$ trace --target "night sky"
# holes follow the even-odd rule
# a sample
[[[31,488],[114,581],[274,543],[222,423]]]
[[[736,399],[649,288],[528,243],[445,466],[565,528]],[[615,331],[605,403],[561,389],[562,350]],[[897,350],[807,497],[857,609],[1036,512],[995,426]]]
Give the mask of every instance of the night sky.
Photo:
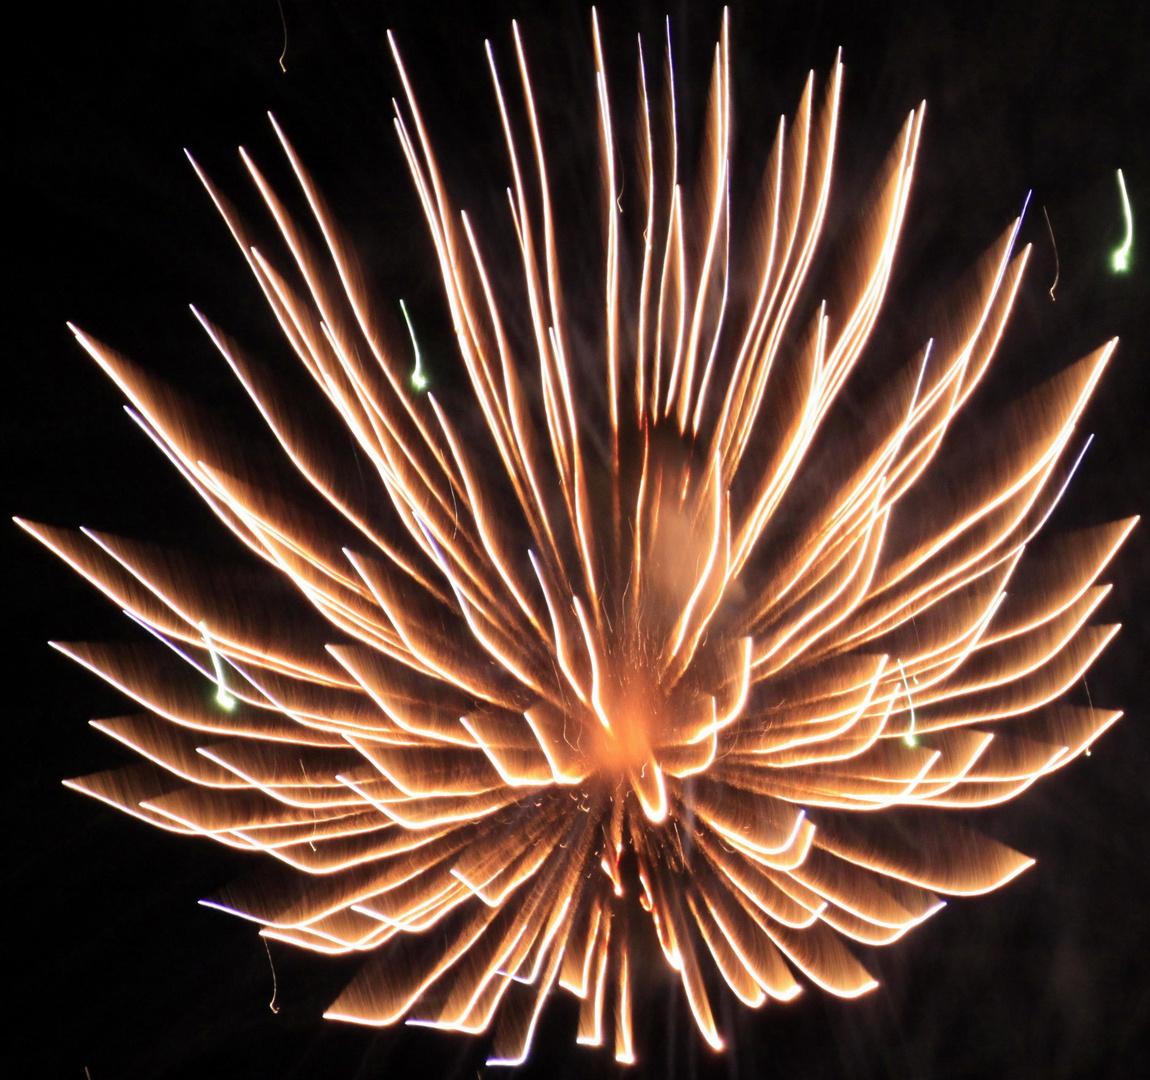
[[[404,296],[427,328],[429,355],[446,357],[450,334],[428,239],[392,127],[390,98],[400,91],[383,34],[395,30],[453,191],[493,232],[506,228],[506,168],[481,43],[489,36],[511,70],[510,19],[520,17],[557,169],[584,166],[595,146],[589,9],[583,4],[282,1],[288,48],[277,0],[168,0],[69,7],[32,3],[6,28],[5,253],[8,270],[0,428],[4,512],[56,525],[93,527],[230,559],[238,546],[122,411],[122,399],[65,330],[70,319],[211,407],[223,423],[252,424],[251,408],[186,308],[190,300],[262,356],[284,357],[259,292],[181,152],[187,146],[243,208],[254,205],[234,148],[244,143],[277,180],[286,175],[264,112],[275,112],[355,243],[383,305]],[[1036,247],[1009,329],[973,411],[995,409],[1116,335],[1123,339],[1082,424],[1097,437],[1049,530],[1059,531],[1146,512],[1150,497],[1150,4],[1091,1],[875,5],[754,1],[731,6],[736,125],[735,196],[757,180],[780,112],[793,113],[808,68],[825,75],[840,45],[848,68],[829,247],[913,106],[929,101],[918,175],[874,362],[891,343],[927,338],[929,304],[997,237],[1034,190],[1021,238]],[[85,722],[131,711],[124,697],[47,647],[46,640],[131,640],[135,629],[111,604],[12,524],[0,527],[7,635],[3,754],[4,1056],[16,1053],[9,1077],[326,1079],[488,1076],[484,1041],[411,1029],[369,1031],[319,1019],[355,966],[271,944],[279,1012],[271,1012],[272,965],[254,926],[196,904],[251,865],[239,854],[157,831],[61,787],[60,780],[129,762],[131,755]],[[1127,712],[1092,752],[1006,806],[969,815],[973,825],[1038,859],[1037,865],[994,896],[952,903],[892,947],[860,953],[882,988],[845,1003],[810,988],[793,1004],[748,1012],[727,996],[715,1009],[731,1048],[718,1058],[691,1032],[684,1001],[658,964],[643,972],[636,1022],[640,1077],[1126,1077],[1150,1070],[1150,545],[1145,521],[1102,578],[1116,586],[1095,620],[1125,625],[1072,698]],[[636,31],[657,52],[665,11],[672,19],[685,141],[697,136],[721,6],[680,0],[661,6],[602,5],[613,85],[631,93]],[[525,1075],[554,1079],[619,1074],[607,1051],[574,1047],[574,1000],[564,993],[545,1014]],[[1115,168],[1123,168],[1136,220],[1132,270],[1117,276],[1108,261],[1124,232]],[[571,213],[594,219],[595,193]]]

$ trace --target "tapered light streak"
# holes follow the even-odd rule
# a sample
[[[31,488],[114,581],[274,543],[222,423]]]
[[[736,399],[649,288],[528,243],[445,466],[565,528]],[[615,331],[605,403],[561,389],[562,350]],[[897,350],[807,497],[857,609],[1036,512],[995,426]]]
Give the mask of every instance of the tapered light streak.
[[[199,625],[212,662],[217,690],[215,697],[220,706],[228,710],[234,709],[237,703],[235,698],[228,691],[225,684],[224,674],[220,657],[213,644],[208,629],[202,621]]]
[[[1129,259],[1133,238],[1133,223],[1131,207],[1127,193],[1122,170],[1117,169],[1117,178],[1123,210],[1126,234],[1123,244],[1112,253],[1112,267],[1117,272],[1125,272],[1129,265]]]
[[[900,659],[898,665],[904,694],[909,711],[909,728],[904,737],[904,741],[908,746],[913,747],[917,745],[917,739],[915,735],[915,727],[916,721],[913,700],[903,665]]]
[[[1112,341],[983,426],[978,448],[947,438],[992,358],[1022,276],[1016,220],[990,248],[939,335],[868,397],[837,404],[877,323],[908,208],[924,109],[912,112],[879,179],[860,249],[841,260],[836,288],[810,278],[830,198],[843,68],[836,58],[821,105],[809,78],[793,124],[781,123],[754,213],[731,202],[731,54],[727,19],[716,47],[698,184],[683,186],[669,37],[661,121],[640,50],[637,130],[619,123],[596,17],[593,32],[603,221],[601,282],[568,288],[558,277],[568,224],[548,182],[545,125],[517,27],[512,37],[523,108],[504,91],[492,46],[486,49],[510,165],[508,245],[492,256],[467,216],[456,211],[393,38],[404,95],[394,123],[428,225],[473,410],[432,396],[407,306],[399,301],[412,346],[388,341],[353,255],[279,126],[274,129],[315,220],[299,226],[248,154],[242,158],[294,265],[282,271],[197,166],[295,355],[340,420],[327,432],[229,337],[195,312],[284,452],[282,476],[253,461],[244,442],[82,330],[75,337],[131,400],[130,413],[223,522],[287,586],[269,603],[265,585],[119,538],[20,522],[150,632],[139,647],[59,646],[145,710],[96,723],[146,761],[67,783],[146,822],[276,859],[281,877],[230,887],[207,903],[260,924],[262,935],[320,952],[366,954],[362,970],[326,1014],[342,1021],[493,1031],[491,1065],[521,1063],[555,985],[580,998],[577,1039],[632,1063],[642,1052],[631,1014],[644,985],[635,936],[652,930],[707,1044],[724,1046],[710,1000],[725,987],[750,1008],[798,994],[796,973],[837,996],[857,997],[876,982],[843,943],[888,944],[944,906],[940,896],[984,893],[1021,873],[1032,861],[957,824],[942,810],[995,805],[1082,753],[1121,714],[1059,702],[1115,632],[1089,623],[1106,590],[1094,583],[1135,522],[1123,521],[1048,542],[1038,534],[1076,470],[1063,456],[1114,345]],[[634,139],[641,169],[629,187],[618,164]],[[1128,235],[1113,264],[1125,269],[1133,227],[1120,172]],[[506,295],[509,265],[522,271],[522,293]]]
[[[414,366],[410,377],[412,385],[416,390],[425,390],[429,384],[423,370],[421,353],[412,323],[404,302],[401,298],[400,307],[409,332],[414,352]]]

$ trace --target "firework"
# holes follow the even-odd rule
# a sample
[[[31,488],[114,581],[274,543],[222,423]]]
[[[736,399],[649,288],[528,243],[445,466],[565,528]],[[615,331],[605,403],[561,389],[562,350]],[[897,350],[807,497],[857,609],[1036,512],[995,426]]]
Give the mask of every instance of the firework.
[[[210,180],[199,172],[297,357],[339,419],[326,431],[220,328],[196,314],[264,417],[286,464],[277,472],[118,353],[76,329],[77,339],[129,397],[132,415],[233,533],[293,587],[277,601],[179,555],[108,535],[22,523],[152,633],[151,647],[59,646],[142,705],[143,713],[93,722],[146,760],[68,783],[159,827],[274,857],[279,867],[210,901],[259,924],[262,935],[324,953],[365,953],[363,968],[326,1015],[366,1024],[415,1023],[474,1033],[494,1025],[492,1063],[523,1061],[541,1010],[556,985],[581,998],[577,1039],[634,1061],[631,1008],[637,900],[708,1044],[722,1046],[709,1003],[722,984],[752,1008],[799,993],[797,974],[842,997],[877,985],[843,941],[888,944],[941,907],[940,896],[981,894],[1010,880],[1032,861],[941,813],[1002,802],[1073,758],[1121,714],[1060,702],[1117,629],[1087,625],[1107,589],[1093,584],[1134,521],[1068,535],[1023,558],[1073,472],[1075,426],[1115,342],[1084,358],[987,427],[985,445],[948,453],[947,431],[991,362],[1028,256],[1013,254],[1017,220],[988,252],[932,342],[845,422],[838,401],[871,336],[890,279],[924,115],[908,116],[851,250],[835,257],[834,305],[813,304],[810,274],[829,199],[843,68],[837,60],[819,103],[810,78],[792,124],[780,123],[757,205],[741,224],[731,217],[729,47],[725,20],[715,59],[698,180],[681,187],[670,44],[657,94],[639,55],[638,179],[626,196],[597,24],[594,29],[605,260],[597,345],[575,328],[557,228],[540,123],[518,31],[513,38],[526,125],[516,125],[488,50],[511,167],[510,230],[523,273],[516,297],[502,295],[469,216],[453,209],[405,70],[395,126],[426,217],[474,410],[467,417],[442,406],[420,355],[368,296],[351,251],[280,128],[275,129],[315,220],[299,226],[253,162],[242,156],[291,256],[279,269]]]

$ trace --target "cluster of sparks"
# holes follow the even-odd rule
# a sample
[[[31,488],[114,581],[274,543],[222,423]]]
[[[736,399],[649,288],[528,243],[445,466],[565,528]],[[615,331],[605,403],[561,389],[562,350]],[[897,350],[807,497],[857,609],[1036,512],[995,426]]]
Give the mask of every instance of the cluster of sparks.
[[[1089,623],[1107,588],[1094,583],[1134,522],[1074,532],[1022,557],[1070,479],[1076,424],[1114,346],[1113,341],[1037,389],[987,429],[985,450],[946,453],[948,428],[979,383],[1001,335],[1029,253],[1013,254],[1017,221],[985,255],[938,336],[847,422],[835,407],[869,340],[887,290],[924,116],[912,111],[881,174],[853,256],[840,259],[836,309],[809,302],[809,278],[830,194],[843,69],[836,60],[820,104],[810,77],[792,124],[780,123],[756,209],[739,225],[730,213],[730,57],[725,23],[715,56],[702,159],[691,191],[681,187],[670,46],[665,55],[665,110],[653,107],[640,50],[636,181],[625,196],[597,24],[594,30],[604,223],[600,361],[572,326],[540,122],[518,33],[514,35],[525,137],[487,51],[511,164],[510,215],[522,270],[521,329],[488,272],[473,222],[453,207],[398,52],[405,102],[394,122],[434,244],[459,353],[477,407],[467,432],[437,400],[401,335],[393,345],[350,251],[282,131],[274,128],[314,217],[314,234],[296,223],[252,159],[242,156],[291,258],[281,270],[197,166],[297,358],[341,422],[321,432],[264,368],[202,314],[197,317],[262,414],[289,467],[274,475],[156,379],[81,331],[75,337],[130,399],[130,413],[234,535],[295,587],[275,602],[180,555],[110,535],[22,523],[152,633],[148,647],[58,646],[142,705],[142,713],[93,722],[146,760],[68,783],[156,826],[274,857],[281,866],[210,901],[259,924],[263,936],[326,954],[364,953],[363,967],[326,1015],[369,1025],[411,1023],[492,1035],[492,1064],[523,1061],[542,1008],[557,985],[580,998],[577,1038],[633,1062],[632,994],[640,922],[648,921],[706,1042],[723,1047],[711,1004],[723,985],[751,1008],[800,993],[797,975],[846,998],[877,985],[844,942],[888,944],[943,906],[940,896],[983,894],[1016,876],[1031,860],[958,824],[945,811],[998,804],[1072,759],[1121,714],[1060,701],[1117,630]]]

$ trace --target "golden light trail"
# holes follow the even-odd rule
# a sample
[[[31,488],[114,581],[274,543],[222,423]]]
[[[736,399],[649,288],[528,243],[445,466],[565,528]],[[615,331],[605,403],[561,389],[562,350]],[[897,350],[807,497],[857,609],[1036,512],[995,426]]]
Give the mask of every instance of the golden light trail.
[[[228,335],[195,312],[284,452],[281,473],[130,360],[73,327],[77,340],[126,394],[135,420],[281,587],[274,604],[248,571],[233,579],[184,555],[108,535],[20,522],[150,633],[138,646],[58,646],[135,701],[137,713],[95,723],[144,758],[140,765],[72,780],[68,785],[168,831],[206,837],[275,862],[276,876],[226,888],[207,903],[258,924],[264,936],[326,954],[363,954],[363,968],[325,1015],[370,1026],[409,1023],[491,1035],[491,1065],[523,1062],[545,1005],[556,986],[580,998],[577,1040],[632,1063],[642,1054],[631,1011],[643,984],[638,939],[652,931],[707,1044],[724,1047],[711,1002],[728,991],[748,1007],[793,999],[804,980],[848,998],[877,985],[845,943],[888,944],[940,909],[945,895],[977,895],[1010,881],[1032,860],[968,829],[944,811],[996,805],[1077,756],[1121,714],[1062,700],[1116,631],[1090,622],[1106,591],[1096,581],[1134,524],[1130,519],[1050,539],[1039,534],[1081,459],[1078,422],[1116,342],[1106,344],[983,425],[978,447],[951,437],[951,426],[987,371],[1017,292],[1029,249],[1014,254],[1018,220],[991,246],[933,340],[848,411],[838,401],[864,353],[884,300],[909,202],[924,110],[913,110],[876,182],[857,250],[815,262],[831,192],[843,69],[837,58],[820,101],[811,74],[792,122],[781,122],[754,210],[732,203],[730,31],[725,16],[714,62],[698,181],[682,178],[670,41],[658,90],[640,56],[636,130],[618,122],[596,20],[593,29],[602,208],[602,278],[571,287],[559,278],[569,225],[548,181],[545,124],[516,27],[513,58],[523,102],[511,102],[486,48],[510,169],[508,245],[523,289],[488,271],[480,231],[455,207],[393,39],[404,95],[394,125],[425,216],[473,409],[429,394],[413,324],[399,301],[416,359],[387,335],[354,256],[279,126],[274,129],[315,220],[298,224],[248,154],[242,157],[283,245],[256,246],[254,233],[197,167],[294,354],[338,419],[327,431]],[[617,168],[632,138],[639,154],[633,183]]]

